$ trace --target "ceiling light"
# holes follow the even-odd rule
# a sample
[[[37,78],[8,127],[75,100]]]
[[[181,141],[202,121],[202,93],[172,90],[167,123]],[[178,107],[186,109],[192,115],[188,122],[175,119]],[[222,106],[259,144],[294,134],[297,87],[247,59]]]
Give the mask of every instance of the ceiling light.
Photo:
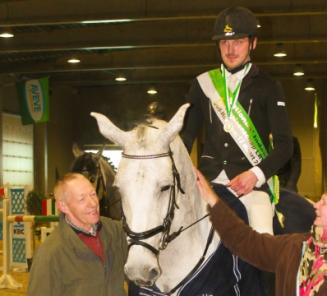
[[[316,90],[315,89],[315,88],[311,81],[309,81],[311,80],[307,81],[305,88],[304,87],[305,91],[311,92]]]
[[[131,19],[101,19],[103,20],[99,19],[101,20],[91,20],[81,21],[82,24],[99,24],[104,23],[102,24],[111,23],[123,23],[130,22],[133,20]]]
[[[127,79],[127,78],[123,76],[119,76],[115,78],[115,81],[122,82],[126,81]]]
[[[0,33],[0,37],[3,38],[13,38],[14,36],[14,34],[8,31],[3,31],[5,32]]]
[[[80,63],[80,59],[76,58],[71,58],[67,60],[68,63],[75,64]]]
[[[151,95],[153,95],[157,94],[157,90],[153,88],[151,88],[147,90],[147,93]]]
[[[261,25],[258,19],[257,21],[257,25],[256,26],[257,28],[261,28]]]
[[[281,43],[280,43],[276,45],[276,49],[273,55],[275,57],[282,58],[287,56],[287,54]]]
[[[303,67],[302,69],[301,65],[296,65],[294,69],[293,75],[299,77],[304,76],[305,73],[304,72]]]

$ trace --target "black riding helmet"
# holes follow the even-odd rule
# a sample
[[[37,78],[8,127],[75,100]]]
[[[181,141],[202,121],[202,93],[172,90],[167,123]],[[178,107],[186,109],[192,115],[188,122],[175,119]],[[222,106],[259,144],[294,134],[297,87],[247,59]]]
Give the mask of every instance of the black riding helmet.
[[[257,34],[257,20],[255,16],[249,9],[242,7],[230,7],[232,8],[227,8],[220,12],[216,20],[214,27],[214,32],[212,39],[217,41],[223,39],[236,39],[246,37],[255,37]]]

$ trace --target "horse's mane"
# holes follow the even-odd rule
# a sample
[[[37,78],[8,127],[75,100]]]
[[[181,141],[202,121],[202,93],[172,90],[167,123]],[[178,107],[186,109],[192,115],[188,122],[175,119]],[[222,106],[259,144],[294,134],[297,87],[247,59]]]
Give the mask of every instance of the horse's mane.
[[[94,153],[90,152],[85,152],[77,158],[76,157],[71,166],[71,171],[74,172],[80,172],[84,169],[91,170],[95,170],[97,166],[97,161],[101,162],[101,164],[108,166],[108,171],[111,175],[115,176],[115,167],[111,164],[109,159],[106,157],[102,155],[98,155]]]

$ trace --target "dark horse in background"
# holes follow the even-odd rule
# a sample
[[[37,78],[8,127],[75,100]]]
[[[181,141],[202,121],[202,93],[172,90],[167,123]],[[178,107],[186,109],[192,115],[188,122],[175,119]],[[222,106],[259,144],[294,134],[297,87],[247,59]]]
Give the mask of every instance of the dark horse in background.
[[[310,231],[312,225],[316,215],[313,206],[312,202],[300,195],[293,191],[287,189],[281,188],[280,191],[280,198],[279,202],[276,206],[276,212],[282,214],[282,224],[276,219],[274,226],[274,233],[277,234],[293,233],[300,232],[306,232]]]
[[[122,215],[121,198],[119,193],[112,185],[116,174],[114,168],[110,164],[106,158],[102,155],[103,149],[100,149],[97,153],[85,152],[75,145],[73,147],[73,152],[75,159],[71,167],[71,172],[75,172],[83,174],[92,184],[96,190],[99,199],[100,211],[100,215],[104,216],[109,217],[116,220],[120,220]]]

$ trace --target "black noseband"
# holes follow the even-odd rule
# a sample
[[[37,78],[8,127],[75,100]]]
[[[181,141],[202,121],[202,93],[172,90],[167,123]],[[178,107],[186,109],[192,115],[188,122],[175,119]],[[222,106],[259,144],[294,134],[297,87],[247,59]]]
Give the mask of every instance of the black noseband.
[[[142,232],[135,232],[130,229],[123,213],[123,226],[126,233],[129,238],[129,248],[134,245],[139,245],[144,247],[148,249],[156,255],[158,255],[160,250],[162,250],[166,248],[169,242],[179,235],[178,234],[182,231],[182,227],[176,232],[170,234],[170,229],[171,225],[174,215],[175,208],[178,208],[176,201],[176,188],[184,194],[184,191],[181,187],[180,181],[180,177],[175,165],[174,160],[172,156],[172,152],[170,151],[165,153],[149,155],[133,155],[122,153],[122,157],[132,159],[138,160],[151,159],[163,157],[170,157],[172,164],[173,184],[170,188],[170,195],[168,209],[162,225],[158,226],[146,231]],[[143,240],[154,236],[160,233],[163,233],[161,238],[160,243],[159,249],[154,248],[153,246],[143,241]]]

